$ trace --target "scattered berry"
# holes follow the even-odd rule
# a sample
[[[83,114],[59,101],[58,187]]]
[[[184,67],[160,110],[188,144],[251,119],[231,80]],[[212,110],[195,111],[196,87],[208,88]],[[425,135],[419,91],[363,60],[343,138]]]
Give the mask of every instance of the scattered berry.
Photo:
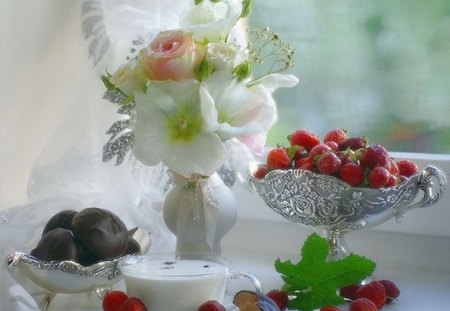
[[[363,285],[357,284],[352,284],[350,285],[349,285],[340,289],[340,296],[351,300],[355,300],[357,298],[356,295],[356,291]]]
[[[358,164],[353,162],[348,162],[340,167],[339,174],[342,180],[344,181],[353,187],[357,187],[358,186],[363,182],[364,178],[364,171],[362,167]]]
[[[135,297],[130,297],[122,304],[119,310],[120,311],[148,311],[148,310],[144,304],[139,298]]]
[[[330,142],[334,142],[338,144],[339,144],[348,139],[347,131],[341,128],[336,128],[331,130],[326,133],[323,140],[325,143]]]
[[[327,152],[320,156],[320,157],[317,162],[317,168],[320,173],[327,175],[331,175],[339,171],[340,165],[341,165],[341,161],[337,155],[333,152]]]
[[[417,164],[410,160],[400,160],[402,161],[398,161],[397,164],[399,171],[399,175],[405,176],[406,177],[410,177],[413,175],[417,174],[418,170],[418,168]]]
[[[386,302],[389,303],[398,298],[400,294],[400,290],[394,282],[390,280],[380,280],[379,282],[385,287],[386,295]]]
[[[277,305],[281,311],[285,310],[287,307],[289,300],[288,295],[286,292],[279,290],[274,289],[274,290],[269,291],[266,295],[267,296],[273,300]]]
[[[320,143],[320,137],[316,135],[310,131],[305,129],[301,129],[294,131],[288,138],[291,145],[296,145],[303,146],[306,150],[308,153],[312,148]]]
[[[127,294],[121,291],[111,291],[106,294],[104,298],[103,297],[102,306],[104,311],[119,311],[119,310],[121,306],[125,301],[128,297]]]
[[[388,166],[390,163],[390,159],[389,155],[387,151],[384,147],[380,145],[375,144],[368,147],[361,157],[360,162],[360,163],[362,167],[372,169],[377,166],[386,167],[390,167]]]
[[[370,300],[366,298],[358,298],[350,303],[349,310],[350,311],[378,311],[378,309],[376,305]]]
[[[376,306],[379,309],[385,304],[386,300],[386,291],[382,283],[375,281],[374,281],[362,286],[356,292],[356,297],[359,298],[366,298],[372,301]]]
[[[333,306],[327,306],[323,307],[319,310],[322,311],[341,311],[341,309],[337,307]]]
[[[390,173],[389,172],[386,168],[379,166],[377,166],[370,171],[368,178],[369,184],[371,187],[376,189],[384,187],[389,181],[390,177]]]
[[[291,160],[288,155],[285,149],[281,147],[280,147],[270,150],[267,156],[267,166],[270,170],[279,169],[286,169],[291,167]]]
[[[360,137],[350,137],[339,144],[339,150],[344,151],[348,149],[354,150],[355,151],[362,148],[366,148],[368,143],[368,141],[366,137],[362,136]]]
[[[217,301],[215,300],[209,300],[201,305],[198,309],[198,311],[225,311],[225,307]]]

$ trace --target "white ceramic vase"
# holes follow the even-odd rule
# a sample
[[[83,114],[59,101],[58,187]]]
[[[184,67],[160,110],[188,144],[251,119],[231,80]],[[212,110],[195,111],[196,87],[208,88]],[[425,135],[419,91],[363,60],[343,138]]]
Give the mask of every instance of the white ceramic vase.
[[[224,183],[217,173],[205,178],[197,175],[190,178],[186,178],[169,171],[170,178],[174,181],[174,186],[168,193],[165,199],[163,216],[167,226],[175,235],[177,239],[176,250],[186,252],[195,252],[221,254],[221,240],[225,235],[233,226],[236,221],[237,215],[237,202],[233,193]]]

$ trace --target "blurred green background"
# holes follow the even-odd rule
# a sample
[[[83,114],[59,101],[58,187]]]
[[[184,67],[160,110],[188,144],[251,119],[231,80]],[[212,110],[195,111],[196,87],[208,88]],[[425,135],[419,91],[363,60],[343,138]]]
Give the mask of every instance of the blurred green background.
[[[289,89],[279,89],[275,94],[279,110],[279,121],[269,134],[267,145],[287,145],[286,136],[295,129],[307,128],[322,136],[329,129],[339,127],[347,129],[352,136],[366,135],[371,143],[380,143],[392,151],[435,153],[450,153],[450,0],[335,0],[255,0],[255,8],[250,18],[250,27],[269,27],[295,47],[295,67],[287,71],[300,78],[299,86]]]

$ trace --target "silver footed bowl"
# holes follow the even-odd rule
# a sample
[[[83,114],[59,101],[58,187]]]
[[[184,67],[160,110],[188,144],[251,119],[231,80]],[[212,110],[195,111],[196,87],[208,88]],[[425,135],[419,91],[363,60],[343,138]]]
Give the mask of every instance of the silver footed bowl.
[[[116,282],[121,274],[117,266],[118,262],[126,256],[120,257],[113,260],[100,262],[89,266],[82,266],[81,264],[71,261],[41,261],[31,255],[20,252],[15,252],[7,257],[7,264],[14,278],[16,272],[23,272],[35,283],[49,292],[58,293],[79,293],[93,291],[100,288],[110,286]]]
[[[71,294],[95,292],[100,299],[112,288],[112,286],[121,279],[121,273],[118,267],[118,263],[122,260],[132,255],[127,255],[116,258],[112,260],[102,261],[89,266],[84,266],[78,263],[71,261],[42,261],[29,254],[21,252],[15,252],[6,257],[6,263],[8,270],[12,277],[20,283],[24,275],[46,291],[46,295],[40,304],[40,309],[47,310],[51,302],[56,295],[60,293]],[[146,253],[151,245],[151,240],[150,235],[147,231],[140,228],[134,228],[128,232],[138,243],[141,249],[140,253]]]
[[[395,187],[382,188],[378,189],[353,187],[339,179],[334,177],[296,169],[271,171],[261,180],[250,175],[249,184],[250,188],[259,194],[259,195],[271,209],[287,219],[308,226],[343,231],[350,231],[373,227],[392,218],[398,218],[413,208],[430,206],[440,199],[447,183],[445,174],[436,167],[429,165],[422,171]],[[437,187],[433,187],[433,179],[437,180]],[[424,195],[417,201],[420,191]]]
[[[287,170],[272,170],[262,179],[255,178],[251,173],[248,182],[250,189],[257,193],[271,209],[290,221],[310,227],[325,230],[330,246],[330,260],[344,258],[348,253],[342,234],[348,231],[352,231],[371,228],[394,218],[399,218],[407,212],[416,208],[423,208],[434,204],[440,199],[445,189],[447,182],[444,172],[435,167],[428,164],[422,171],[395,187],[382,188],[378,189],[353,187],[337,178],[304,170],[293,169]]]

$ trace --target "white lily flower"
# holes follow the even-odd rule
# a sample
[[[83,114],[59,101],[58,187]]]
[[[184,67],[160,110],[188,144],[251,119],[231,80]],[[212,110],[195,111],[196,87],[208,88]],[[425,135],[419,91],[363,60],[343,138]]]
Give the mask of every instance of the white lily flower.
[[[215,172],[226,160],[226,150],[219,136],[208,130],[200,108],[199,95],[199,83],[193,80],[157,83],[148,84],[147,93],[135,92],[136,112],[136,117],[132,125],[135,137],[133,151],[136,157],[145,165],[151,166],[162,162],[169,168],[179,174],[188,177],[195,173],[208,176]]]
[[[244,82],[233,79],[232,74],[224,71],[217,71],[201,84],[200,89],[200,98],[202,113],[205,117],[206,125],[210,131],[214,131],[224,140],[235,137],[239,139],[242,138],[244,142],[251,142],[250,137],[262,137],[265,141],[265,135],[260,136],[271,128],[277,119],[276,105],[269,91],[261,86],[257,86],[252,89],[247,88]]]
[[[251,82],[251,85],[262,85],[271,92],[272,92],[276,89],[282,87],[293,87],[298,84],[299,80],[296,76],[289,74],[283,74],[275,73],[273,74],[269,74],[262,77],[256,80]]]

